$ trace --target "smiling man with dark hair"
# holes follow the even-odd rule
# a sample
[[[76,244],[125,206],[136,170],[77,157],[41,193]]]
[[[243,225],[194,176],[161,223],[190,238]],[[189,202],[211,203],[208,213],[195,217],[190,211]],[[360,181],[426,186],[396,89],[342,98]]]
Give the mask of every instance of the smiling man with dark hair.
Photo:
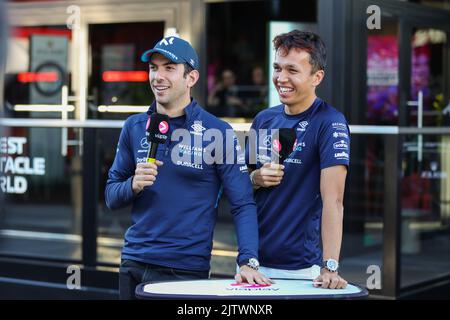
[[[258,242],[256,209],[245,163],[223,161],[227,154],[217,157],[217,162],[208,163],[202,153],[212,143],[204,138],[199,146],[195,144],[196,136],[209,129],[221,132],[223,139],[213,143],[221,146],[228,130],[232,131],[231,126],[205,111],[191,96],[191,89],[199,79],[197,54],[188,41],[175,37],[167,37],[158,42],[153,48],[142,55],[142,61],[149,63],[149,80],[155,99],[148,112],[128,117],[120,136],[115,160],[110,170],[105,192],[106,202],[109,208],[114,209],[132,204],[132,224],[126,231],[119,277],[121,299],[134,299],[136,286],[142,282],[173,280],[204,279],[209,277],[210,263],[214,228],[217,218],[217,202],[223,190],[229,199],[237,233],[239,252],[236,262],[240,265],[239,280],[267,285],[271,281],[257,271],[257,252]],[[189,142],[179,142],[170,139],[158,145],[154,163],[142,158],[143,147],[141,142],[145,139],[146,125],[154,113],[168,115],[168,122],[163,127],[169,137],[176,129],[185,132]],[[172,156],[188,152],[188,161],[174,161]],[[200,152],[190,152],[195,147]]]
[[[326,64],[326,53],[325,46],[319,36],[310,32],[296,30],[274,37],[275,56],[273,82],[277,90],[282,104],[262,111],[255,118],[251,128],[258,130],[262,129],[269,130],[287,128],[295,129],[296,139],[292,152],[282,164],[267,162],[258,152],[265,147],[259,142],[247,146],[248,153],[256,154],[257,163],[250,175],[255,189],[255,199],[257,204],[260,240],[259,244],[260,270],[271,278],[300,278],[313,279],[324,288],[344,288],[347,283],[338,273],[338,266],[342,237],[343,203],[344,188],[349,160],[349,129],[345,118],[340,112],[315,95],[316,88],[322,81]],[[252,157],[248,154],[247,159]]]

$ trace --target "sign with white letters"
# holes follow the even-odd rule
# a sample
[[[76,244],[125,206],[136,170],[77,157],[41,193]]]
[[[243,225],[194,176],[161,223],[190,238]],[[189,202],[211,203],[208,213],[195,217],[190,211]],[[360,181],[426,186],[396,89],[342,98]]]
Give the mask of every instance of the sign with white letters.
[[[30,175],[45,175],[45,158],[41,157],[34,157],[32,158],[24,155],[24,148],[27,142],[27,138],[23,137],[0,137],[0,189],[3,193],[14,194],[23,194],[27,192],[28,188],[28,182],[25,176]]]

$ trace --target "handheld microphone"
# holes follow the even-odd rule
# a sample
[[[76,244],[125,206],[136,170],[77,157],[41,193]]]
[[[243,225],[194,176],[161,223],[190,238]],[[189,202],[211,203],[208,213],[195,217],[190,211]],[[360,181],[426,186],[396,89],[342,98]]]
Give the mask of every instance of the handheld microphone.
[[[147,156],[147,162],[152,163],[156,162],[156,156],[157,148],[159,144],[163,144],[167,141],[168,137],[169,125],[169,116],[162,114],[156,113],[152,113],[147,122],[146,129],[146,133],[147,141],[149,145]]]
[[[278,138],[275,133],[272,139],[272,150],[278,158],[280,164],[282,164],[285,160],[293,151],[294,146],[296,141],[296,133],[294,128],[279,128],[278,131]]]

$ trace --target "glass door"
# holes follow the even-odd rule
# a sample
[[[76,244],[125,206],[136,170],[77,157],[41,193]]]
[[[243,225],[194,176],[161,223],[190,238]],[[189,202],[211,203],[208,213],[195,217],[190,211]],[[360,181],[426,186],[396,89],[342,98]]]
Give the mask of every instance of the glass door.
[[[138,106],[139,112],[148,106],[152,99],[147,79],[148,66],[140,61],[140,54],[170,30],[177,30],[183,21],[179,12],[183,8],[189,12],[189,5],[181,2],[135,3],[131,1],[120,5],[120,11],[115,4],[93,1],[88,4],[50,3],[42,10],[12,3],[9,12],[11,22],[15,24],[9,39],[9,50],[4,88],[5,93],[0,146],[0,190],[3,194],[5,205],[0,208],[0,255],[39,257],[43,259],[73,260],[94,266],[98,261],[118,265],[124,229],[128,226],[129,213],[106,212],[103,197],[107,172],[112,162],[122,122],[137,110],[133,108],[123,111],[124,106]],[[82,144],[88,129],[99,149],[85,153],[88,148]],[[96,194],[95,205],[86,205],[89,193]],[[96,171],[89,170],[91,165],[96,167]]]
[[[402,293],[407,293],[412,286],[425,281],[435,281],[440,277],[449,276],[448,253],[449,233],[448,159],[449,117],[449,44],[450,15],[448,11],[433,9],[415,3],[394,1],[390,2],[362,0],[353,3],[352,12],[353,30],[352,43],[355,54],[351,53],[352,90],[351,94],[352,110],[350,117],[353,124],[363,125],[358,133],[352,132],[352,169],[349,173],[349,211],[346,220],[364,215],[364,224],[354,226],[356,231],[364,229],[364,251],[370,253],[371,261],[362,255],[357,255],[354,262],[381,266],[382,276],[377,294],[395,297]]]
[[[408,21],[403,29],[402,44],[407,52],[403,66],[404,79],[401,96],[406,97],[401,123],[405,126],[411,128],[411,134],[404,135],[402,153],[401,204],[402,235],[401,246],[401,287],[405,287],[426,281],[449,275],[450,259],[450,138],[448,130],[450,123],[449,59],[450,24],[440,25],[432,21]]]
[[[88,119],[109,120],[124,120],[132,114],[146,111],[153,100],[153,95],[148,83],[148,64],[140,61],[141,54],[154,45],[164,34],[164,21],[148,22],[89,24],[89,57],[90,65],[88,85]],[[111,212],[105,205],[104,193],[108,172],[114,160],[120,129],[103,127],[97,130],[96,146],[99,158],[99,166],[98,201],[97,258],[100,263],[119,263],[125,230],[131,225],[131,206]]]
[[[65,24],[53,25],[42,24],[30,26],[17,25],[12,27],[10,32],[4,89],[4,117],[22,124],[11,126],[6,125],[2,126],[0,145],[0,187],[5,203],[0,210],[0,253],[9,255],[34,256],[58,259],[81,260],[81,210],[82,206],[79,129],[73,128],[34,126],[36,122],[75,119],[77,105],[72,88],[73,64],[73,33]]]

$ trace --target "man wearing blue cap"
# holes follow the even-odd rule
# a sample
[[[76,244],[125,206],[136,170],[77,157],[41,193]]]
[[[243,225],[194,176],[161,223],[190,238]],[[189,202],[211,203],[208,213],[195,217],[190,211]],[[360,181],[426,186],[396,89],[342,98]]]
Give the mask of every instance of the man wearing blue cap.
[[[134,299],[136,285],[143,282],[194,279],[204,279],[209,277],[213,232],[217,216],[217,203],[223,189],[229,200],[236,227],[239,249],[237,263],[241,266],[236,280],[268,285],[270,280],[258,272],[258,237],[256,207],[252,195],[252,187],[244,163],[221,161],[206,163],[202,156],[210,141],[205,141],[193,151],[192,145],[183,145],[184,141],[169,141],[158,146],[155,163],[148,163],[143,159],[141,141],[145,137],[146,125],[150,115],[155,112],[169,116],[169,137],[175,129],[184,129],[191,141],[209,129],[220,130],[225,140],[216,142],[225,144],[226,130],[231,130],[230,126],[207,112],[190,96],[190,91],[199,78],[199,63],[197,54],[188,42],[177,37],[166,37],[142,55],[142,61],[149,63],[149,83],[156,99],[146,113],[131,116],[127,119],[120,135],[116,157],[110,170],[105,192],[107,206],[112,210],[132,204],[132,224],[126,232],[119,278],[121,299]],[[173,154],[188,153],[190,158],[201,157],[200,163],[188,163],[184,161],[173,161]],[[241,150],[236,144],[235,150]]]

